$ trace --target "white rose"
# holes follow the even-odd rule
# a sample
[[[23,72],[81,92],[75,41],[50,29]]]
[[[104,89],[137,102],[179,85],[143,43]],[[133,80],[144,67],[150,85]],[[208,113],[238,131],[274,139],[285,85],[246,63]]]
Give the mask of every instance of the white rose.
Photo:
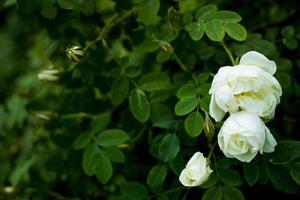
[[[274,115],[276,106],[280,101],[280,97],[282,94],[282,90],[280,85],[273,75],[276,70],[276,66],[275,62],[268,59],[263,55],[254,51],[252,51],[245,54],[241,57],[239,65],[221,67],[213,80],[209,93],[212,94],[209,111],[211,116],[217,121],[221,121],[223,118],[226,112],[233,113],[244,110],[255,114],[265,119],[271,119]]]
[[[193,187],[201,184],[206,181],[211,173],[213,172],[210,167],[206,159],[201,152],[196,152],[192,157],[187,164],[185,169],[181,172],[179,179],[181,183],[185,186]]]
[[[267,127],[266,127],[264,123],[257,115],[243,111],[231,114],[229,118],[225,121],[218,135],[218,143],[222,151],[226,157],[232,158],[236,158],[243,162],[250,162],[257,154],[259,151],[262,155],[263,152],[273,152],[275,147],[277,143]]]

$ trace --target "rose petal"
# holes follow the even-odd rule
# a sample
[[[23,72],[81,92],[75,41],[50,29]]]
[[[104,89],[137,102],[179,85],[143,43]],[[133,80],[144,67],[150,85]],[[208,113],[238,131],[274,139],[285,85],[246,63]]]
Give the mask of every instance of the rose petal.
[[[267,58],[262,54],[255,51],[252,51],[248,52],[241,57],[239,65],[255,65],[261,68],[265,71],[273,75],[276,71],[276,65],[274,61],[270,60]]]

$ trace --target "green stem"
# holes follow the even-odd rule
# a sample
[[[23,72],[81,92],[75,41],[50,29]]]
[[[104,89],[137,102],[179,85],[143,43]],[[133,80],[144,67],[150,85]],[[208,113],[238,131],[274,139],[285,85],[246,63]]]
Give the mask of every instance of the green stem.
[[[129,141],[133,143],[134,143],[138,140],[143,136],[145,131],[146,131],[148,127],[143,127],[145,128],[142,128],[136,136]]]
[[[173,54],[176,61],[179,65],[183,71],[188,72],[188,68],[183,64],[175,52]]]
[[[161,193],[156,194],[149,196],[149,198],[153,198],[160,195],[167,194],[179,191],[187,188],[183,186],[175,188],[174,188]]]
[[[106,24],[102,29],[99,34],[97,38],[89,42],[84,49],[85,51],[97,42],[103,40],[108,34],[113,27],[120,23],[124,20],[132,15],[132,11],[127,12],[126,10],[126,12],[118,13],[114,15],[110,18],[108,20]]]
[[[110,48],[107,44],[106,40],[104,38],[100,41],[102,41],[102,44],[108,52],[114,61],[121,67],[122,67],[122,66],[115,56],[114,55]]]
[[[187,198],[187,197],[190,190],[188,189],[184,194],[183,198],[181,199],[184,200]]]
[[[194,73],[192,76],[192,77],[194,80],[196,84],[197,88],[198,92],[200,88],[200,86]],[[197,93],[197,97],[199,102],[200,102],[201,97],[199,93]],[[202,109],[198,103],[197,110],[198,113],[199,109],[200,107]]]
[[[139,88],[139,87],[137,83],[132,79],[130,79],[130,81],[138,90]]]
[[[222,46],[226,52],[229,57],[231,62],[232,62],[232,65],[236,65],[235,64],[234,58],[231,52],[227,46],[224,41],[222,41],[220,42]]]
[[[69,119],[78,118],[76,119],[85,118],[92,118],[95,116],[93,115],[88,113],[80,112],[79,113],[75,113],[67,114],[61,116],[62,119]]]
[[[207,158],[209,161],[211,157],[217,144],[217,142],[216,142],[212,145],[210,145],[210,151],[208,156]]]

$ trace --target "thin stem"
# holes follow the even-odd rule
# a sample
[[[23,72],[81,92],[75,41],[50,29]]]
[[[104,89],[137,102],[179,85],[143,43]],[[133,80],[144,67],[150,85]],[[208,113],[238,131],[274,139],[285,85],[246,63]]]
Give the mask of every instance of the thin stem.
[[[160,195],[167,194],[179,191],[185,189],[185,187],[183,186],[175,188],[174,188],[161,193],[159,193],[149,196],[149,198],[153,198]]]
[[[200,86],[194,73],[192,76],[192,77],[194,80],[196,84],[197,88],[198,92],[200,88]],[[199,93],[197,93],[197,96],[199,103],[201,98]],[[198,113],[199,109],[200,107],[202,109],[198,103],[197,110]]]
[[[184,200],[187,198],[187,197],[190,190],[188,189],[184,194],[183,198],[181,199]]]
[[[146,131],[148,127],[145,127],[141,129],[137,135],[133,138],[132,138],[130,142],[134,143],[135,142],[139,139],[141,138],[141,135],[142,137],[145,131],[145,129]]]
[[[173,52],[174,57],[176,61],[179,65],[183,71],[188,72],[188,68],[184,65],[175,52]]]
[[[216,141],[213,145],[210,145],[210,150],[209,154],[207,158],[208,159],[210,160],[211,156],[212,156],[217,143]]]
[[[94,116],[94,115],[87,113],[81,112],[77,112],[79,113],[74,113],[62,115],[61,118],[64,119],[69,119],[78,118],[76,119],[85,118],[93,118]]]
[[[226,52],[229,57],[231,62],[232,62],[232,65],[236,65],[235,64],[234,58],[231,52],[227,46],[224,41],[222,41],[220,42],[222,46]]]
[[[97,38],[89,42],[84,49],[85,51],[89,48],[94,44],[99,41],[103,40],[108,34],[113,27],[120,23],[124,20],[130,16],[131,16],[132,12],[130,11],[128,12],[126,12],[118,13],[114,15],[110,18],[108,20],[106,24],[102,29],[99,34]]]
[[[219,178],[219,173],[217,163],[216,157],[214,153],[212,153],[212,155],[215,166],[216,173]]]
[[[180,123],[182,121],[177,121],[174,129],[174,134],[176,134]]]
[[[132,79],[130,79],[131,83],[138,89],[139,89],[139,87],[137,83]]]
[[[102,44],[111,56],[114,61],[121,67],[122,67],[120,63],[114,55],[110,48],[107,44],[106,40],[104,38],[100,41],[102,41]]]

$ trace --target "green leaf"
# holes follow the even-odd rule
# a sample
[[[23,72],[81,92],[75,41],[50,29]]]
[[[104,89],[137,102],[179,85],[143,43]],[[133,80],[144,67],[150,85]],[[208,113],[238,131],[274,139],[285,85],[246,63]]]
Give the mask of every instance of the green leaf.
[[[100,183],[106,184],[109,181],[113,174],[113,169],[110,161],[102,151],[100,151],[96,154],[95,159],[95,174]]]
[[[146,187],[141,183],[134,181],[127,181],[125,184],[120,187],[122,194],[122,200],[144,200],[148,199],[148,191]]]
[[[187,114],[191,112],[197,107],[198,103],[198,98],[194,96],[189,96],[184,98],[183,98],[178,101],[175,106],[175,114],[179,116],[182,116]]]
[[[6,121],[7,128],[10,129],[14,127],[14,126],[20,128],[21,128],[27,116],[26,106],[28,100],[18,95],[14,95],[8,99],[7,102],[7,109],[8,109]]]
[[[5,114],[4,105],[3,107],[0,103],[0,136],[5,134],[5,132],[3,130],[5,122],[5,118],[6,118]]]
[[[287,193],[294,194],[298,192],[299,192],[299,186],[295,183],[291,177],[289,172],[288,169],[282,166],[278,166],[266,163],[266,171],[268,176],[275,187],[276,188]]]
[[[159,9],[160,5],[160,1],[158,0],[143,0],[142,2],[141,0],[137,11],[138,16],[137,20],[141,22],[146,25],[155,24],[158,20],[159,19],[157,15],[157,13]]]
[[[166,134],[162,140],[159,147],[159,157],[165,162],[169,162],[173,160],[177,155],[180,149],[180,143],[178,137],[174,134]]]
[[[196,76],[197,83],[198,82],[199,83],[203,83],[207,81],[209,79],[210,75],[210,74],[206,72],[202,72],[200,73]]]
[[[185,97],[192,96],[196,96],[197,94],[198,93],[196,84],[192,83],[189,83],[182,85],[178,90],[176,94],[176,96],[180,99],[184,98]]]
[[[150,143],[150,147],[149,151],[152,156],[158,160],[160,159],[159,156],[159,147],[164,136],[164,134],[159,134],[157,135],[152,139]],[[152,131],[148,131],[151,133],[152,133]]]
[[[9,178],[10,183],[11,181],[12,186],[17,186],[24,178],[25,177],[29,175],[29,171],[31,167],[34,163],[35,161],[35,157],[30,158],[32,159],[21,161],[23,162],[19,163],[10,175]]]
[[[129,104],[130,110],[133,115],[138,121],[142,122],[142,123],[147,121],[149,119],[150,115],[150,111],[151,109],[150,104],[147,98],[145,93],[142,90],[138,89],[134,89],[131,93],[129,99]]]
[[[195,18],[199,20],[204,20],[208,17],[206,16],[209,16],[213,14],[217,11],[217,6],[213,4],[209,4],[209,5],[204,6],[198,9],[195,15]]]
[[[258,181],[259,177],[259,168],[258,164],[257,159],[252,160],[250,163],[243,163],[243,172],[246,182],[251,186],[252,186]]]
[[[91,139],[91,134],[87,133],[89,132],[85,132],[83,133],[78,136],[77,137],[73,143],[73,148],[76,149],[80,149],[84,148],[90,143]]]
[[[57,14],[57,10],[56,1],[54,0],[38,0],[38,3],[40,8],[40,12],[44,17],[49,19],[53,19],[55,18]]]
[[[170,59],[172,56],[173,55],[168,52],[161,50],[159,51],[158,52],[156,57],[156,61],[159,63],[163,63],[169,60],[170,60]]]
[[[225,200],[243,200],[245,199],[244,196],[241,191],[234,187],[230,186],[224,186],[220,189],[222,190],[223,198]]]
[[[109,112],[105,112],[100,114],[95,118],[91,121],[90,128],[92,132],[93,133],[97,133],[102,131],[107,127],[111,120],[111,113]]]
[[[204,96],[209,94],[209,90],[211,86],[211,83],[205,82],[203,83],[199,86],[198,91],[200,94]]]
[[[36,0],[17,0],[18,10],[19,8],[22,12],[26,13],[30,13],[34,11],[36,7]]]
[[[184,169],[186,165],[186,160],[182,152],[179,151],[177,155],[169,164],[171,170],[172,170],[175,175],[179,177],[180,173],[181,173],[182,169]]]
[[[210,174],[209,178],[205,182],[200,185],[200,189],[201,188],[207,189],[210,188],[216,184],[218,183],[218,175],[215,173],[211,173],[213,174]]]
[[[224,26],[221,22],[217,21],[209,21],[205,23],[205,31],[209,39],[213,41],[220,41],[224,38],[225,34],[225,30]]]
[[[155,101],[152,101],[151,104],[151,114],[150,118],[153,124],[153,127],[157,127],[161,128],[168,129],[173,127],[176,121],[174,118],[173,114],[171,112],[165,105]]]
[[[258,160],[259,174],[259,181],[258,179],[259,184],[265,184],[263,185],[267,184],[267,183],[269,180],[269,178],[266,171],[266,166],[267,164],[265,163],[269,162],[265,159],[260,159]]]
[[[204,24],[200,22],[194,22],[185,26],[185,30],[189,32],[190,37],[195,41],[201,40],[200,39],[203,37],[204,33]]]
[[[95,166],[94,164],[94,160],[96,153],[97,155],[98,149],[98,148],[96,144],[94,143],[90,143],[85,149],[83,155],[82,164],[84,172],[89,176],[91,176],[93,174]]]
[[[293,26],[289,25],[287,26],[285,26],[281,31],[281,35],[282,33],[283,37],[293,37],[295,33],[295,30]]]
[[[221,11],[219,11],[213,14],[212,19],[215,20],[216,20],[223,23],[236,23],[240,21],[242,20],[240,19],[242,19],[240,15],[235,12],[231,11],[223,10]]]
[[[125,160],[125,156],[123,152],[122,151],[115,147],[104,147],[106,148],[102,148],[102,150],[107,157],[113,162],[119,163],[123,163]]]
[[[147,74],[142,77],[141,78],[139,82],[140,88],[145,91],[154,91],[164,89],[170,86],[170,79],[168,75],[164,73],[160,72],[154,72]]]
[[[298,46],[298,40],[294,38],[289,37],[287,38],[283,38],[282,41],[286,48],[290,50],[293,50],[297,48]]]
[[[206,95],[200,99],[200,105],[201,109],[206,110],[204,111],[209,112],[209,107],[211,96],[210,95]]]
[[[286,140],[281,140],[283,141],[279,141],[276,147],[274,152],[270,154],[266,154],[266,155],[269,159],[270,162],[277,165],[287,164],[288,163],[295,159],[296,159],[300,157],[300,141]]]
[[[233,159],[225,158],[227,157],[221,157],[223,158],[219,158],[217,161],[216,166],[219,168],[217,169],[225,170],[223,169],[228,169],[232,166],[234,162]]]
[[[247,32],[245,28],[241,25],[238,23],[225,23],[224,26],[226,32],[229,36],[238,41],[244,41],[247,37]]]
[[[222,192],[220,187],[212,187],[208,189],[204,192],[204,193],[201,199],[202,200],[222,200]]]
[[[300,185],[300,162],[297,162],[290,165],[290,174],[294,181],[299,185]]]
[[[109,129],[104,131],[99,134],[98,133],[97,140],[98,144],[104,147],[114,146],[120,144],[121,144],[129,140],[129,138],[128,134],[124,131],[120,129]]]
[[[186,119],[185,118],[184,126],[186,131],[190,137],[195,137],[199,136],[202,132],[203,128],[203,123],[204,123],[202,115],[198,112],[196,111],[191,113],[190,113]]]
[[[128,96],[129,88],[129,81],[127,77],[125,76],[121,76],[114,79],[114,80],[112,84],[111,91],[112,104],[115,106],[117,106],[121,104]]]
[[[150,172],[148,173],[147,180],[147,184],[153,189],[157,188],[157,187],[161,186],[165,179],[167,174],[167,170],[166,166],[159,164],[151,168]]]
[[[79,8],[85,5],[82,5],[81,1],[75,0],[56,0],[59,6],[64,9],[71,10],[75,8]]]
[[[222,182],[228,185],[237,186],[242,184],[243,182],[243,180],[240,174],[236,171],[229,169],[223,169],[225,170],[220,170],[219,173],[219,177]]]

